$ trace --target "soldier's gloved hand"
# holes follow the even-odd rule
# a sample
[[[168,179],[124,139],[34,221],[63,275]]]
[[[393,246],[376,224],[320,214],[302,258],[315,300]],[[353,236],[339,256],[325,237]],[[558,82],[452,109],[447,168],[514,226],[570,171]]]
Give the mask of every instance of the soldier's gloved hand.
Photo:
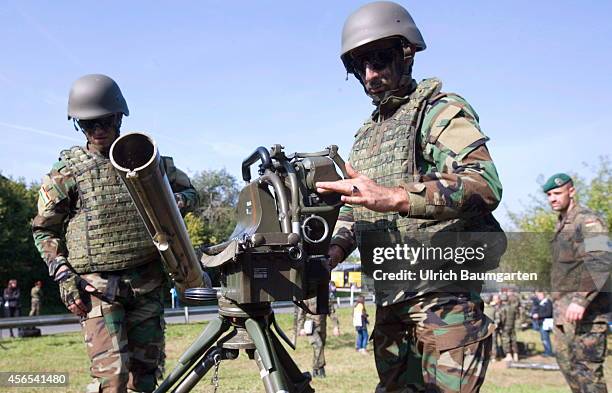
[[[178,193],[175,193],[174,195],[178,208],[181,209],[185,207],[186,205],[185,200],[182,194]]]
[[[328,250],[327,256],[328,254],[329,258],[329,271],[333,270],[336,266],[344,260],[345,256],[344,250],[339,246],[337,245],[331,245]]]
[[[61,299],[69,310],[69,311],[78,316],[85,316],[90,311],[88,305],[83,301],[82,292],[84,290],[90,293],[94,292],[97,290],[86,281],[66,267],[56,273],[56,281],[58,281]]]

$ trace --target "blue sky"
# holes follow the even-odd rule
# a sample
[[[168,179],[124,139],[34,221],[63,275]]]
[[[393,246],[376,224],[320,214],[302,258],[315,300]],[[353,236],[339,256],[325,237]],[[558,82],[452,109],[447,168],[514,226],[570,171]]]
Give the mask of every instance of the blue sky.
[[[45,2],[7,0],[0,5],[0,129],[0,172],[34,182],[47,172],[61,150],[84,140],[66,119],[67,94],[73,81],[85,73],[106,73],[120,84],[132,114],[124,120],[123,131],[147,131],[157,140],[162,154],[173,156],[178,166],[189,172],[224,167],[238,177],[240,161],[257,146],[281,143],[290,151],[313,151],[334,143],[346,157],[355,131],[373,108],[359,84],[351,77],[348,81],[339,58],[340,34],[344,19],[364,1],[260,1],[254,2],[184,1],[178,2],[110,1],[87,4],[67,1]],[[504,198],[497,215],[504,222],[506,209],[519,210],[538,189],[537,177],[565,170],[591,176],[582,163],[596,164],[601,155],[610,155],[610,123],[612,80],[610,2],[533,1],[491,2],[486,1],[436,2],[403,1],[422,32],[429,48],[415,57],[414,77],[418,79],[434,76],[443,79],[445,90],[463,95],[479,113],[483,131],[492,139],[488,144],[504,185]]]

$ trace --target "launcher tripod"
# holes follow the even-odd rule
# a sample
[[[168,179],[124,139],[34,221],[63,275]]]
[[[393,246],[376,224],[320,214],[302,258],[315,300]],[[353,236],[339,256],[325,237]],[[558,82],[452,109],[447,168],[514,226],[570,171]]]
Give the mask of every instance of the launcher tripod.
[[[269,302],[246,304],[236,304],[221,296],[219,300],[219,313],[217,318],[212,320],[197,339],[180,357],[177,365],[170,374],[155,391],[155,393],[171,392],[176,393],[190,392],[200,380],[215,366],[213,381],[218,388],[217,369],[221,361],[236,359],[240,350],[244,350],[249,358],[256,361],[266,393],[310,393],[315,391],[310,385],[311,377],[309,372],[302,373],[282,344],[279,337],[295,350],[294,346],[277,324],[274,313]],[[192,300],[202,300],[202,289],[186,290],[185,298]]]

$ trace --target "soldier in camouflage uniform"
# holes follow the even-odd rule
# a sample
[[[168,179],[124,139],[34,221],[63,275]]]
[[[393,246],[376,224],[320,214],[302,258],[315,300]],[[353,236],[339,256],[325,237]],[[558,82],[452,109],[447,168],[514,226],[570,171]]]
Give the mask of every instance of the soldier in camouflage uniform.
[[[498,312],[497,309],[498,297],[494,298],[491,294],[483,294],[482,299],[484,303],[484,313],[488,318],[496,323],[497,316]],[[496,362],[497,352],[497,336],[496,338],[497,324],[495,329],[492,333],[492,342],[490,358],[492,362]]]
[[[612,268],[612,256],[607,226],[601,218],[590,210],[579,205],[574,199],[576,191],[571,178],[567,174],[560,173],[552,176],[544,185],[543,189],[553,210],[559,213],[559,219],[552,244],[553,254],[552,278],[554,327],[553,336],[557,361],[573,393],[603,393],[607,391],[604,375],[604,364],[607,348],[608,319],[611,307],[611,297],[610,272]]]
[[[43,287],[42,281],[38,280],[40,281],[36,281],[35,286],[31,290],[31,308],[29,316],[36,316],[40,315],[40,311],[42,300],[43,294],[42,285]]]
[[[327,314],[322,314],[318,315],[306,313],[299,307],[297,325],[300,336],[307,336],[310,343],[313,349],[313,377],[318,378],[325,378],[326,376],[324,367],[326,364],[324,351],[326,342]],[[315,298],[305,300],[305,303],[310,310],[316,310],[316,298]],[[306,321],[310,321],[313,324],[311,332],[304,329]]]
[[[466,231],[499,232],[499,225],[491,214],[500,202],[502,189],[496,170],[485,144],[488,138],[481,132],[475,110],[461,96],[441,92],[441,82],[437,79],[427,79],[417,83],[411,76],[415,52],[425,50],[425,43],[409,13],[400,5],[390,2],[376,2],[365,5],[349,16],[343,28],[341,58],[347,70],[359,80],[376,108],[356,135],[347,166],[349,180],[317,183],[319,192],[340,192],[345,205],[341,211],[340,221],[328,252],[332,267],[344,259],[370,236],[391,233],[404,240],[410,239],[408,232],[426,231],[436,233],[447,228],[462,228]],[[373,336],[376,366],[380,378],[376,392],[477,392],[483,383],[489,360],[493,324],[483,313],[479,294],[482,284],[463,292],[451,292],[444,284],[427,282],[423,292],[392,291],[375,281],[377,309]]]
[[[499,314],[499,319],[501,330],[501,336],[502,348],[505,355],[504,361],[518,361],[518,346],[516,334],[516,322],[518,314],[518,309],[515,302],[514,303],[506,293],[500,294],[501,306]]]
[[[146,392],[154,391],[164,358],[164,325],[162,295],[161,291],[165,278],[159,254],[148,233],[125,186],[112,166],[109,157],[110,146],[119,135],[122,117],[129,114],[126,102],[117,84],[106,75],[86,75],[75,82],[70,92],[68,107],[68,119],[72,119],[76,128],[85,134],[87,141],[86,146],[76,146],[61,152],[59,159],[42,181],[38,203],[38,213],[33,222],[33,232],[35,243],[49,269],[49,273],[59,284],[61,298],[71,312],[81,317],[81,324],[91,364],[90,370],[94,381],[87,387],[88,391],[124,392],[128,389]],[[171,158],[165,156],[162,160],[178,205],[182,211],[194,207],[197,202],[197,194],[188,177],[174,166]]]

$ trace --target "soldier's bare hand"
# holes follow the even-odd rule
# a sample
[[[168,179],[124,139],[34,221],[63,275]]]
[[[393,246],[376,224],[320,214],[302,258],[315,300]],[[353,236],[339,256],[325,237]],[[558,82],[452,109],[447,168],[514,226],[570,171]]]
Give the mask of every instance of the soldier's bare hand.
[[[586,308],[575,303],[571,303],[568,307],[565,314],[565,319],[569,322],[574,322],[582,320]]]
[[[333,182],[317,182],[316,185],[318,193],[327,193],[334,192],[342,194],[341,200],[346,203],[350,204],[363,206],[370,210],[378,212],[403,211],[407,211],[408,203],[407,195],[403,188],[395,187],[391,188],[381,186],[366,176],[359,173],[347,162],[346,169],[350,178]]]
[[[304,329],[300,329],[298,335],[301,336],[306,336],[306,333]]]

